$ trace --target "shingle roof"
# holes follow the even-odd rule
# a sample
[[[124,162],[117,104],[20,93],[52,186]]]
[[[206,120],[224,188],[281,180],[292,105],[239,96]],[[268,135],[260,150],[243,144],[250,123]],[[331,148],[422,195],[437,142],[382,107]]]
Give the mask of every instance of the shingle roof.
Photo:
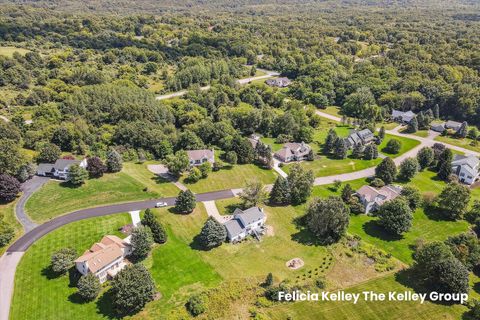
[[[480,161],[477,157],[472,155],[468,156],[459,155],[455,155],[453,160],[452,162],[452,166],[467,166],[471,168],[471,169],[475,169],[479,167]]]
[[[387,201],[392,200],[399,196],[401,192],[401,188],[393,185],[387,185],[379,189],[376,189],[367,185],[363,185],[358,191],[357,189],[357,194],[365,198],[366,201],[370,202],[375,201],[380,205]]]
[[[85,251],[83,255],[76,259],[75,262],[87,262],[88,266],[90,272],[94,273],[106,266],[112,262],[123,256],[122,248],[125,248],[128,244],[123,240],[116,236],[112,235],[105,235],[101,241],[92,245],[90,249]]]
[[[262,210],[258,207],[252,207],[250,208],[245,210],[241,210],[237,208],[234,212],[234,217],[240,216],[247,226],[248,225],[264,218],[266,216],[265,215]]]
[[[213,160],[214,158],[214,151],[212,150],[206,149],[203,149],[199,150],[190,150],[186,151],[188,156],[190,160],[200,160],[204,158],[206,158],[210,160]]]
[[[54,165],[54,167],[56,170],[63,171],[71,166],[75,164],[80,164],[81,162],[80,160],[62,159],[57,159]]]
[[[45,163],[40,163],[37,168],[37,172],[39,171],[44,172],[48,172],[53,171],[51,170],[55,167],[54,166],[53,164]]]
[[[450,120],[448,120],[447,122],[446,120],[445,126],[446,128],[457,129],[462,125],[462,123]]]
[[[238,219],[232,219],[224,223],[224,225],[231,237],[235,237],[242,233],[244,231],[244,227],[243,227]]]

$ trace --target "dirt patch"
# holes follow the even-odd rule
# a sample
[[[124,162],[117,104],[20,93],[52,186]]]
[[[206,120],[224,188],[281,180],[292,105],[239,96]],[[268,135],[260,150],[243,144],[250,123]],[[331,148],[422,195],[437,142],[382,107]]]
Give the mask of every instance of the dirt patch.
[[[273,226],[269,225],[268,226],[267,224],[266,229],[265,235],[268,236],[274,236],[275,234]]]
[[[302,259],[298,258],[294,258],[286,262],[286,266],[290,269],[292,270],[296,270],[304,266],[304,262]]]

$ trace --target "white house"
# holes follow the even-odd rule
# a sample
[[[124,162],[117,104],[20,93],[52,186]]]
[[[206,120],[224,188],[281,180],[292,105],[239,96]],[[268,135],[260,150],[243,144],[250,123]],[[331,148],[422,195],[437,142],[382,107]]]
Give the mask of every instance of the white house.
[[[206,162],[210,162],[213,166],[214,161],[215,163],[214,149],[211,150],[207,149],[203,149],[201,150],[192,150],[186,151],[189,159],[190,165],[191,166],[198,166]]]
[[[87,168],[87,160],[86,158],[82,160],[61,159],[57,159],[54,164],[44,163],[39,163],[37,170],[37,175],[44,176],[51,176],[59,179],[68,180],[68,176],[69,170],[71,166],[76,164],[83,168]]]
[[[243,211],[237,208],[234,212],[234,218],[224,223],[224,225],[227,231],[227,237],[230,242],[237,242],[242,240],[249,235],[261,233],[264,227],[266,220],[266,216],[264,213],[262,208],[256,207],[252,207],[248,209]]]
[[[277,78],[266,80],[266,83],[267,85],[281,88],[287,87],[291,84],[291,80],[285,77],[280,77],[282,78]]]
[[[311,150],[311,147],[303,142],[299,143],[287,143],[283,145],[283,148],[276,152],[275,152],[274,156],[281,161],[287,163],[287,162],[296,161],[306,160]]]
[[[364,205],[365,209],[365,213],[367,213],[378,210],[378,208],[386,202],[394,199],[400,195],[402,189],[398,186],[391,185],[387,185],[379,189],[367,185],[363,185],[355,194],[359,198],[360,202]]]
[[[100,283],[104,283],[107,279],[112,278],[121,270],[126,266],[124,259],[126,256],[130,255],[132,251],[132,247],[130,243],[130,237],[128,237],[123,240],[113,235],[105,235],[99,243],[93,244],[91,248],[85,251],[84,254],[75,260],[76,269],[83,275],[90,273],[94,274],[99,279]]]
[[[452,170],[455,175],[457,175],[460,182],[470,185],[474,183],[479,177],[479,169],[480,161],[477,157],[472,155],[468,156],[459,155],[455,155],[455,156],[452,162]]]

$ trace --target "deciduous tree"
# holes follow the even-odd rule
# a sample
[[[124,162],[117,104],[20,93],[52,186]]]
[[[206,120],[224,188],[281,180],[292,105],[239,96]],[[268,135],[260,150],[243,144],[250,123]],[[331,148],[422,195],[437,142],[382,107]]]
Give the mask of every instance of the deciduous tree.
[[[309,205],[306,214],[306,222],[309,229],[318,239],[322,244],[331,244],[336,242],[345,234],[349,224],[349,209],[339,197],[330,197],[325,199],[315,198]]]

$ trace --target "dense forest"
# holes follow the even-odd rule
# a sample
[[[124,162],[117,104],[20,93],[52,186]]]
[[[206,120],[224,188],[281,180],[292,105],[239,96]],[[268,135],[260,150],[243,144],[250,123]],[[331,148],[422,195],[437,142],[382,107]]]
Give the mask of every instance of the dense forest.
[[[37,1],[21,6],[3,5],[0,10],[0,38],[3,48],[17,47],[20,52],[0,55],[0,112],[13,121],[2,124],[2,150],[18,148],[19,155],[11,159],[21,159],[20,148],[39,150],[52,142],[65,152],[103,156],[114,146],[127,158],[132,157],[140,150],[149,157],[162,159],[179,150],[215,146],[225,151],[232,151],[245,141],[243,137],[256,132],[268,137],[311,142],[313,129],[321,123],[313,110],[333,105],[340,106],[345,115],[369,122],[381,121],[394,109],[424,111],[438,107],[443,118],[480,124],[480,25],[477,3],[470,1],[410,1],[382,2],[378,1],[314,2],[300,0],[293,2],[245,1],[233,4],[221,1],[162,2],[150,15],[132,13],[112,14],[113,8],[121,8],[124,2],[102,2],[95,15],[81,12],[90,2],[56,1]],[[234,80],[255,74],[255,68],[275,70],[294,81],[288,89],[271,88],[263,84],[241,86]],[[190,89],[184,99],[156,101],[155,94]],[[1,172],[15,173],[24,161],[7,161]],[[139,13],[157,2],[139,1]],[[211,84],[211,90],[203,91],[198,87]]]

